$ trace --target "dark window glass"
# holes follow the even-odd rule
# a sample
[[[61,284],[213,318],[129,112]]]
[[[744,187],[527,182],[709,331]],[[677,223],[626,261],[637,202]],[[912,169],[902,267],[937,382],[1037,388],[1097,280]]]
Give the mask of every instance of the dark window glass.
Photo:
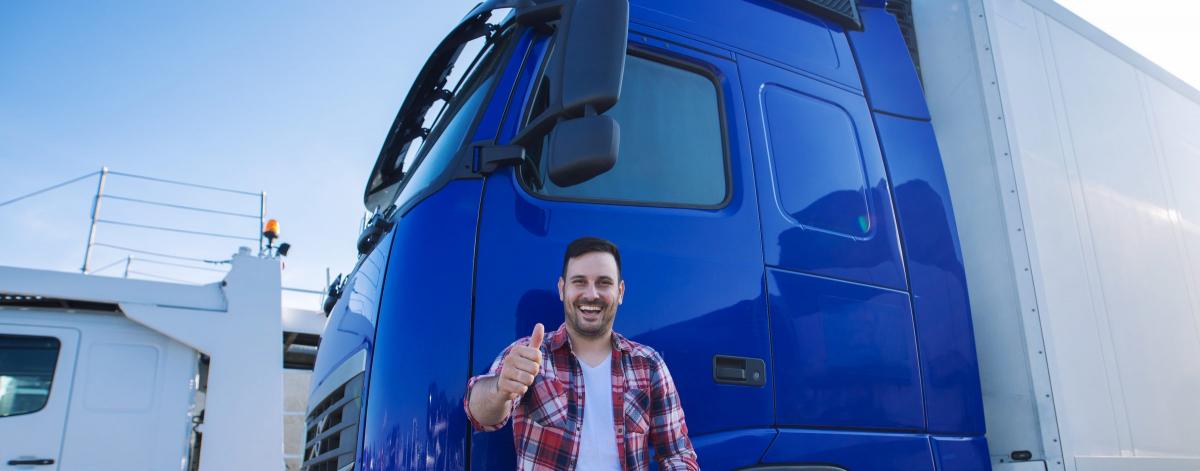
[[[48,400],[60,346],[59,340],[53,337],[44,337],[0,335],[0,417],[4,417],[32,413],[42,409]]]
[[[584,183],[566,188],[555,186],[548,178],[548,160],[541,157],[544,142],[527,149],[538,169],[537,177],[530,182],[531,172],[525,174],[527,184],[543,195],[577,199],[675,205],[712,206],[724,202],[727,190],[725,155],[716,87],[711,79],[698,73],[636,56],[628,56],[619,103],[604,114],[616,119],[620,127],[620,144],[617,162],[613,169]],[[545,107],[547,83],[543,80],[536,95],[530,116],[535,116]]]

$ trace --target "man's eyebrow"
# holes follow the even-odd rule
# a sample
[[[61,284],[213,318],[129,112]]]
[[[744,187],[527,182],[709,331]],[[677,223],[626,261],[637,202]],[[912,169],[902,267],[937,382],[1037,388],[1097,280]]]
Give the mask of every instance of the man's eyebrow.
[[[569,277],[569,281],[582,280],[586,280],[588,279],[587,275],[580,274],[576,274]],[[598,281],[613,281],[614,279],[613,277],[606,275],[601,275],[595,278]]]

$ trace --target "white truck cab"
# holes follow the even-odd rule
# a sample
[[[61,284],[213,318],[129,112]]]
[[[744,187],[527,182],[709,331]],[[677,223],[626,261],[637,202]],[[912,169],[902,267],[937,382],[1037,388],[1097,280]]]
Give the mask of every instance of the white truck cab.
[[[79,471],[285,469],[298,467],[303,430],[301,410],[307,397],[284,398],[307,391],[307,370],[297,369],[296,353],[312,357],[324,317],[318,312],[281,308],[279,260],[249,255],[248,251],[234,256],[225,280],[207,285],[186,285],[0,266],[0,470],[46,470]],[[285,414],[288,403],[299,412]],[[292,444],[289,458],[284,441]],[[293,424],[286,437],[285,422]],[[296,339],[308,337],[308,346]]]

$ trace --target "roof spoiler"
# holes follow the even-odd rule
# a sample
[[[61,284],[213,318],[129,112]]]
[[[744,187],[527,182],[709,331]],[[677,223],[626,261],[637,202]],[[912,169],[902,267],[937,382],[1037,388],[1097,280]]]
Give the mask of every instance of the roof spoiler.
[[[782,2],[805,10],[824,18],[832,20],[846,28],[861,31],[863,27],[856,0],[782,0]]]

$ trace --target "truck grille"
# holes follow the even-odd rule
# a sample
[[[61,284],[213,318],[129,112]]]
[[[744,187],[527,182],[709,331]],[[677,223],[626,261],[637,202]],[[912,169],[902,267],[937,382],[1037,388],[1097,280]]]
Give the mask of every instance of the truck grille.
[[[345,471],[354,469],[355,453],[357,446],[358,428],[363,380],[363,374],[360,373],[335,389],[318,404],[306,418],[306,432],[303,471]]]

